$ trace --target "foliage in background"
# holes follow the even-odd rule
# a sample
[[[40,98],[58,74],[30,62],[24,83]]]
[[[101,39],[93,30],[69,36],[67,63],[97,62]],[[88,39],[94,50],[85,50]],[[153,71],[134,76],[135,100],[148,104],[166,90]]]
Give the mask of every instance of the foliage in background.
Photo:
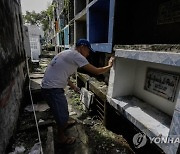
[[[25,15],[23,15],[23,20],[24,24],[27,24],[40,26],[40,25],[42,26],[44,31],[48,30],[49,28],[49,21],[51,21],[53,17],[53,7],[55,6],[51,5],[47,8],[47,10],[39,12],[41,13],[37,13],[34,11],[30,12],[28,11],[27,10]]]
[[[70,0],[64,0],[64,8],[68,10],[69,8],[69,6]]]

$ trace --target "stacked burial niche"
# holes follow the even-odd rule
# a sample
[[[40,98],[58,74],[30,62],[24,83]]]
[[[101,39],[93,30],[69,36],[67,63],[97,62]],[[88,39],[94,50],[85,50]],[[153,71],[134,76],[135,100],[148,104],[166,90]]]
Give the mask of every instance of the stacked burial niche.
[[[108,102],[125,117],[149,137],[155,137],[159,136],[166,137],[174,135],[177,137],[180,133],[180,122],[179,118],[180,114],[180,53],[165,52],[153,51],[131,50],[126,49],[122,49],[115,48],[115,54],[116,58],[114,66],[110,73],[109,85],[108,90]],[[177,150],[178,145],[174,144],[158,144],[164,151],[168,153]]]
[[[144,1],[142,0],[133,2],[129,0],[115,0],[114,10],[113,33],[113,41],[116,60],[114,65],[110,73],[108,92],[107,96],[109,104],[115,108],[118,112],[126,118],[149,137],[178,137],[180,133],[180,63],[180,50],[179,41],[180,29],[178,28],[180,25],[179,15],[180,7],[180,1],[176,0]],[[178,149],[179,145],[178,143],[174,144],[166,144],[162,143],[157,145],[166,153],[176,153]]]

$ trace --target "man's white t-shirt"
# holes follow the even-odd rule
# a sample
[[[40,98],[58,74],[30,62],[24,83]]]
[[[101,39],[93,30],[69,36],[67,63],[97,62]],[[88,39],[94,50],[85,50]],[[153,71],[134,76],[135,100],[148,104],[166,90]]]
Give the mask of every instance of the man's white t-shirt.
[[[74,50],[65,50],[55,56],[50,63],[47,68],[45,72],[44,77],[41,84],[42,88],[64,88],[66,87],[68,78],[74,73],[75,73],[78,67],[81,67],[86,65],[89,63],[85,57],[81,55],[78,51]]]

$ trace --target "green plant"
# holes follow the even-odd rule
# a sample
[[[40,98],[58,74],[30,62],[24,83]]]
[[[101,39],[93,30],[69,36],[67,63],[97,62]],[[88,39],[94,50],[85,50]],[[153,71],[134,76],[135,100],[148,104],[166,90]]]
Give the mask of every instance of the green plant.
[[[69,8],[70,0],[64,0],[64,7],[67,11]]]

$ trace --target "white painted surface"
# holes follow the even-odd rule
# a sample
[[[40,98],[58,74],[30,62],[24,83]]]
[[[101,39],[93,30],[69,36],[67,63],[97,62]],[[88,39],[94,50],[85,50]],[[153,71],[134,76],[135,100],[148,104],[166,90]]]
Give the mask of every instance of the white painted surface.
[[[37,35],[43,37],[44,37],[44,33],[42,29],[42,28],[35,25],[25,25],[28,27],[29,35]]]
[[[120,57],[136,60],[150,62],[156,63],[169,65],[176,66],[180,66],[180,53],[170,52],[166,52],[160,51],[162,52],[154,51],[146,51],[134,50],[130,50],[116,49],[115,55],[116,57]]]
[[[116,105],[117,103],[117,110],[119,105],[120,108],[121,106],[121,111],[124,116],[125,116],[132,122],[136,121],[137,122],[139,127],[137,128],[142,128],[145,133],[152,137],[161,135],[164,136],[168,136],[170,124],[171,120],[170,117],[163,113],[158,110],[150,105],[149,105],[142,101],[134,97],[120,97],[116,99],[112,99],[112,103],[113,101]],[[151,133],[149,135],[149,129]]]
[[[174,67],[169,65],[156,64],[156,63],[143,62],[139,61],[137,64],[136,75],[134,81],[134,88],[133,92],[135,96],[154,106],[164,112],[171,116],[172,116],[175,108],[175,106],[177,102],[177,92],[178,92],[180,88],[179,86],[176,93],[176,97],[174,102],[168,100],[162,97],[145,90],[144,89],[144,85],[146,77],[146,72],[148,67],[154,68],[157,69],[163,70],[174,73],[180,73],[180,69],[178,67]]]
[[[30,39],[31,53],[31,58],[32,62],[39,62],[39,56],[41,53],[40,40],[39,36],[32,36],[31,34]]]
[[[158,136],[167,137],[169,132],[170,124],[171,120],[170,116],[167,115],[148,104],[134,97],[118,97],[120,98],[112,99],[111,98],[110,104],[116,109],[125,117],[149,137],[154,137]],[[169,145],[161,143],[163,144],[157,144],[158,146],[168,153],[169,149],[168,150],[168,146]]]
[[[145,90],[144,91],[144,87],[146,76],[146,72],[148,67],[163,70],[170,72],[175,72],[180,73],[180,69],[177,67],[172,66],[168,65],[164,65],[160,64],[141,61],[122,58],[116,58],[116,60],[114,68],[115,70],[111,73],[110,77],[108,95],[113,98],[116,98],[122,96],[133,95],[141,99],[157,108],[171,116],[173,115],[174,110],[177,100],[177,94],[174,102],[169,101],[166,99],[162,97]],[[180,88],[180,83],[177,90],[177,92],[178,92]]]
[[[133,93],[134,80],[135,76],[136,65],[136,61],[128,60],[121,58],[116,58],[114,68],[114,76],[113,74],[114,80],[112,77],[110,82],[113,82],[112,89],[113,89],[112,96],[114,98],[121,96],[132,95]]]
[[[144,90],[144,86],[146,78],[146,72],[148,68],[156,69],[168,72],[176,73],[180,74],[180,54],[172,53],[161,53],[149,51],[148,52],[140,51],[131,51],[119,50],[115,52],[116,58],[115,63],[110,72],[109,84],[107,98],[108,102],[126,118],[142,131],[149,137],[161,136],[179,136],[180,126],[180,113],[180,83],[179,81],[174,102],[168,100],[162,97],[148,91]],[[156,144],[166,153],[172,154],[177,152],[178,144],[163,144]]]
[[[35,25],[25,25],[28,27],[29,35],[30,44],[31,50],[31,58],[32,62],[39,62],[39,56],[41,53],[41,49],[40,38],[43,37],[44,34],[41,28]]]
[[[90,91],[89,91],[85,88],[81,88],[81,92],[80,99],[83,103],[85,105],[86,109],[90,109],[90,105],[91,106],[93,102],[94,94]]]

